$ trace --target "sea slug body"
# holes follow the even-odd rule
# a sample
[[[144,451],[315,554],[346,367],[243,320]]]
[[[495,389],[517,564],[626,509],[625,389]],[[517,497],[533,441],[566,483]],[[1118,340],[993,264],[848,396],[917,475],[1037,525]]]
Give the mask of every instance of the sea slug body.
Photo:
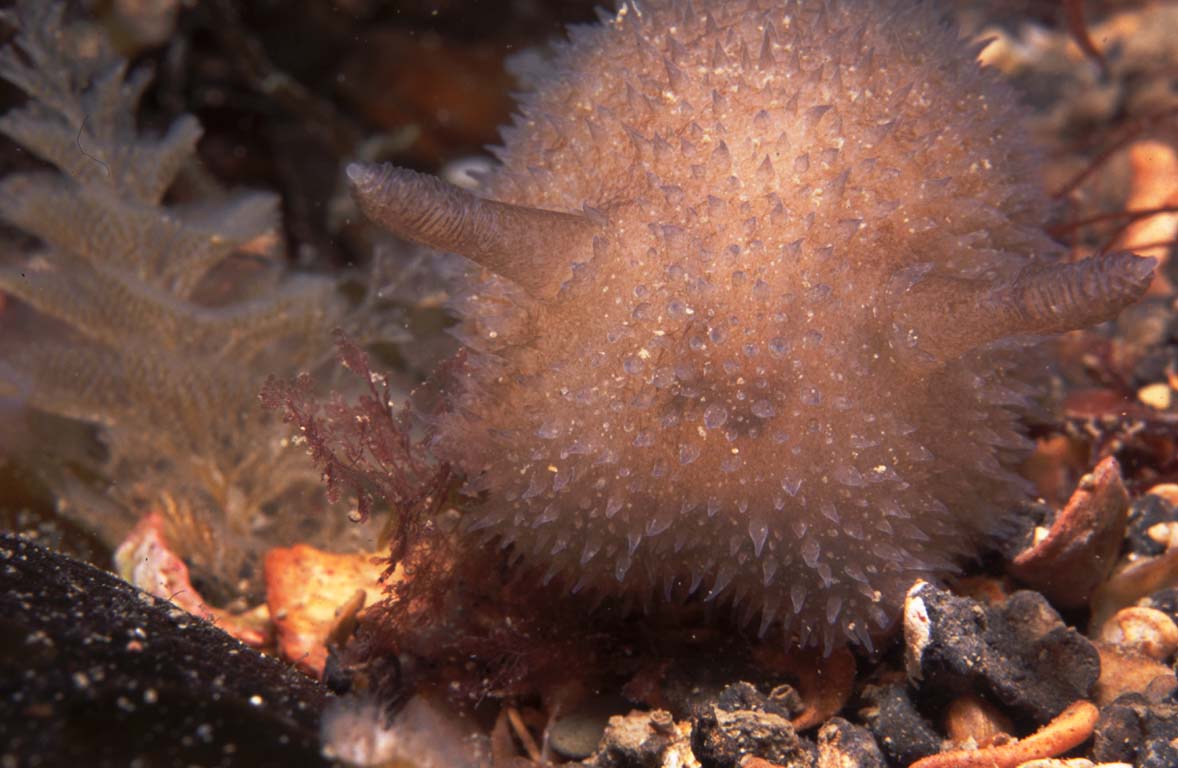
[[[798,645],[865,644],[892,623],[913,580],[946,572],[998,535],[1027,488],[1011,468],[1027,451],[1018,420],[1029,391],[1016,364],[1022,340],[1107,320],[1146,289],[1154,262],[1119,253],[1070,264],[1043,231],[1050,204],[1037,185],[1037,154],[1023,132],[1015,100],[928,2],[758,0],[627,2],[597,25],[576,27],[504,136],[497,168],[474,195],[404,169],[351,166],[348,173],[364,213],[405,238],[468,257],[485,269],[458,303],[466,355],[434,429],[433,452],[464,475],[471,498],[464,515],[469,534],[512,546],[542,579],[560,578],[571,589],[650,600],[718,599]]]

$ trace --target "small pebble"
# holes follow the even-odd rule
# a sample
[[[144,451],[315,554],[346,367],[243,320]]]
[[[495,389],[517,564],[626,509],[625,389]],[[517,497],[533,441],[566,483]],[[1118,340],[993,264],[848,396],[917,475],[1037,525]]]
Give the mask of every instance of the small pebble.
[[[1172,404],[1173,396],[1173,391],[1168,384],[1162,383],[1153,383],[1145,386],[1138,390],[1137,396],[1140,401],[1146,405],[1157,410],[1162,411],[1168,410]]]
[[[1165,543],[1150,532],[1160,524],[1178,522],[1178,510],[1162,496],[1154,493],[1147,493],[1133,501],[1130,507],[1126,537],[1130,551],[1138,554],[1154,556],[1162,554],[1165,550]]]
[[[996,707],[976,696],[964,695],[953,700],[949,705],[946,715],[946,731],[950,740],[961,749],[970,746],[986,747],[1005,742],[1012,738],[1013,727],[1009,718]]]
[[[874,737],[868,729],[853,724],[842,718],[836,717],[827,721],[818,731],[818,768],[838,768],[854,766],[854,768],[886,768],[887,763]]]
[[[550,728],[548,733],[550,746],[564,757],[573,760],[582,760],[593,754],[597,749],[611,717],[615,715],[623,714],[631,708],[625,702],[614,698],[600,698],[584,702],[567,715],[556,720]],[[655,723],[654,712],[650,722]]]
[[[1152,608],[1142,607],[1131,607],[1120,610],[1100,628],[1099,640],[1114,645],[1124,652],[1138,654],[1157,661],[1162,661],[1171,657],[1178,648],[1178,627],[1166,613]]]

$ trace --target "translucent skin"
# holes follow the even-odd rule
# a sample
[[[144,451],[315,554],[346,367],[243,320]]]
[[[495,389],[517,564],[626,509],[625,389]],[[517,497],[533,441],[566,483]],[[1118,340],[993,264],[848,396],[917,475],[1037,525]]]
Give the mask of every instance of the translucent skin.
[[[626,5],[601,25],[577,28],[505,134],[498,167],[475,198],[396,169],[350,169],[365,212],[407,237],[470,256],[494,272],[459,301],[467,359],[437,426],[434,453],[464,473],[477,499],[465,509],[470,531],[512,545],[543,579],[560,578],[572,588],[651,601],[694,595],[734,602],[745,620],[759,614],[762,633],[777,625],[799,645],[864,643],[891,623],[914,578],[946,572],[1001,531],[1026,485],[1010,468],[1028,449],[1017,420],[1028,390],[1008,364],[1011,337],[1078,327],[1107,318],[1143,290],[1153,263],[1126,255],[1068,266],[1042,230],[1049,203],[1035,183],[1037,163],[1013,99],[926,3],[717,0]]]

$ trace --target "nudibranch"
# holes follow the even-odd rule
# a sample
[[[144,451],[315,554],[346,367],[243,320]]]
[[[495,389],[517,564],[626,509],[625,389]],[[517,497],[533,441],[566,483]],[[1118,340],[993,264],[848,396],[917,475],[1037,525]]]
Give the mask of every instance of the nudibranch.
[[[574,27],[504,133],[496,167],[473,193],[402,168],[352,165],[347,175],[366,215],[403,238],[466,257],[480,267],[457,304],[466,353],[433,429],[432,451],[466,478],[465,534],[509,545],[543,579],[561,579],[569,589],[650,601],[717,598],[797,645],[865,644],[891,624],[913,580],[945,573],[995,540],[1028,488],[1013,468],[1028,450],[1019,420],[1030,394],[1025,341],[1107,320],[1146,290],[1154,264],[1131,254],[1107,254],[1074,263],[1043,231],[1051,203],[1039,184],[1039,160],[1013,92],[983,68],[934,3],[887,0],[645,0],[625,2],[599,24]]]

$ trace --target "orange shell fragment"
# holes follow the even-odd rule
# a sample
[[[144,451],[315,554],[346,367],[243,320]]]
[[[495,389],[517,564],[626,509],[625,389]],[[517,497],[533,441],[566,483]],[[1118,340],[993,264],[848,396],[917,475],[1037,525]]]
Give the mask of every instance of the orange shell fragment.
[[[274,548],[266,554],[264,565],[267,601],[277,633],[278,650],[281,656],[317,678],[322,676],[327,658],[327,640],[347,607],[353,612],[358,609],[363,599],[357,600],[358,590],[370,597],[382,592],[381,576],[386,564],[369,553],[334,554],[301,544],[286,548]]]
[[[142,590],[162,599],[167,600],[186,611],[217,626],[246,645],[258,648],[268,645],[270,630],[265,608],[261,608],[242,614],[235,614],[209,605],[191,583],[188,568],[181,558],[172,551],[164,535],[165,518],[158,512],[151,512],[143,517],[117,548],[114,558],[117,573],[128,582]]]
[[[1043,539],[1017,556],[1008,568],[1011,574],[1036,588],[1056,604],[1070,608],[1084,605],[1112,571],[1123,539],[1129,505],[1129,496],[1122,482],[1119,464],[1114,458],[1108,457],[1100,462],[1090,475],[1085,475],[1069,501]]]

